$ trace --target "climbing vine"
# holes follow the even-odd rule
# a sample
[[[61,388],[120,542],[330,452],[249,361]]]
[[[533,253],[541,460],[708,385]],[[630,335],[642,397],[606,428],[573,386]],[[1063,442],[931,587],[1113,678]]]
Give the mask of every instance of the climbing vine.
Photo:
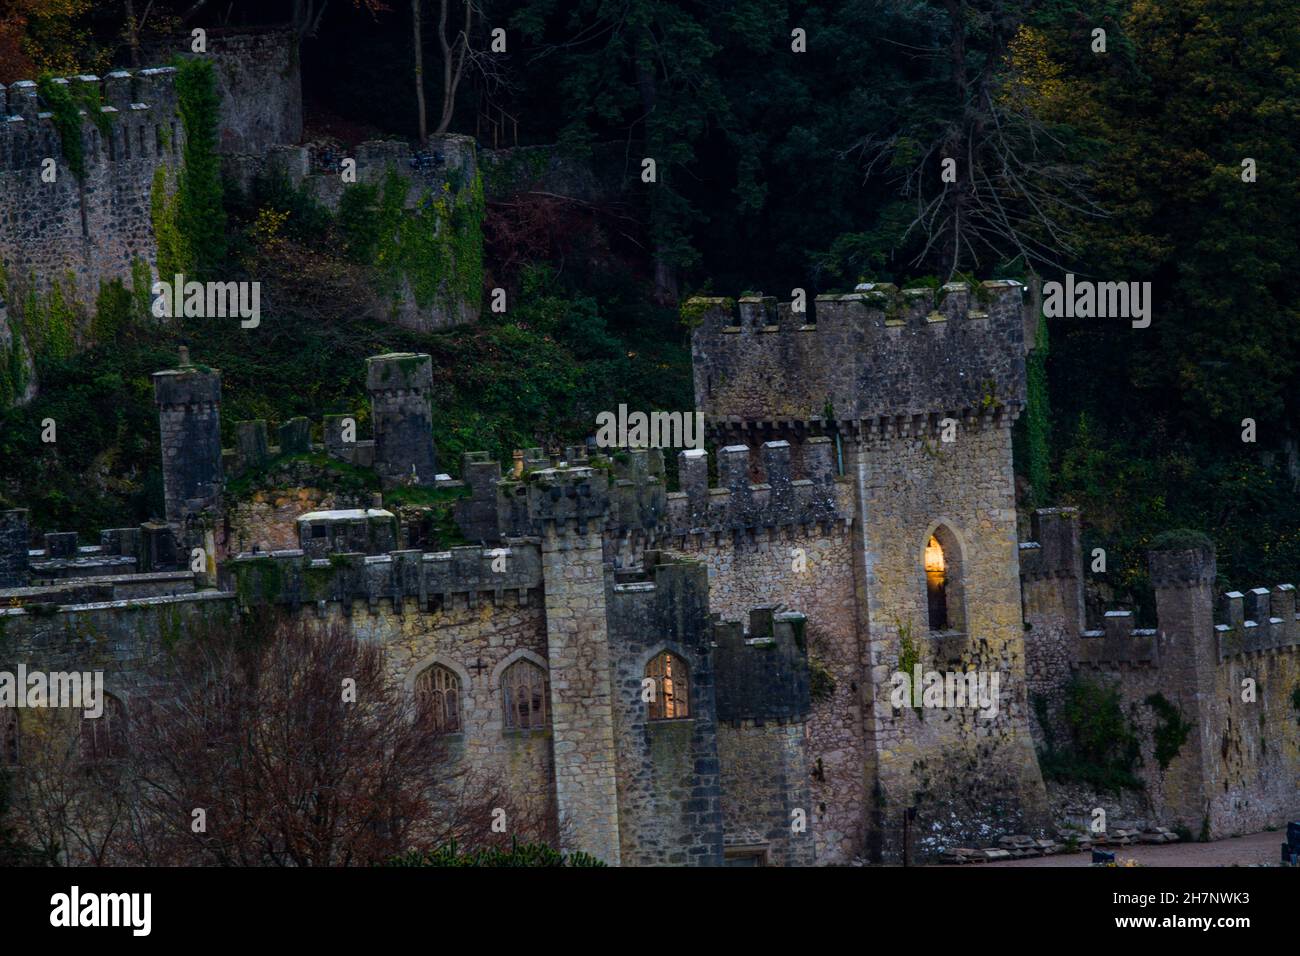
[[[61,283],[57,278],[51,282],[48,290],[43,296],[38,292],[36,278],[32,275],[23,304],[24,327],[29,345],[38,361],[65,359],[73,353],[75,345],[75,330],[78,323],[79,311],[71,293],[76,289],[76,276],[69,272]]]
[[[412,184],[394,168],[389,169],[379,189],[361,183],[350,188],[341,201],[338,218],[349,256],[357,263],[374,267],[381,293],[396,301],[406,284],[420,309],[439,304],[448,309],[463,301],[476,311],[481,303],[483,276],[482,224],[485,211],[482,177],[478,173],[466,188],[454,192],[450,183],[444,183],[440,191],[425,190],[411,211],[405,207]]]
[[[150,205],[151,219],[157,251],[159,276],[170,277],[183,271],[189,258],[183,237],[177,225],[178,196],[168,190],[166,167],[160,165],[155,169],[151,188]]]
[[[226,252],[226,217],[224,208],[220,163],[217,153],[220,99],[211,62],[199,59],[184,59],[177,62],[176,86],[178,109],[185,135],[182,166],[178,175],[174,209],[163,204],[182,242],[171,240],[181,268],[176,270],[198,279],[209,277],[224,263]],[[155,217],[155,229],[160,248],[160,273],[167,276],[171,272],[162,269],[162,237],[157,236],[157,221]],[[155,197],[160,182],[155,178]]]
[[[1155,756],[1162,770],[1167,770],[1170,764],[1180,751],[1192,728],[1192,724],[1184,718],[1181,709],[1169,701],[1159,692],[1146,697],[1145,703],[1155,711],[1159,719],[1153,730]]]
[[[38,80],[38,93],[50,111],[52,122],[59,136],[62,151],[67,165],[79,182],[83,182],[86,174],[86,159],[82,111],[105,137],[110,135],[112,122],[109,114],[103,113],[98,85],[92,83],[80,82],[74,83],[61,82],[47,73]]]

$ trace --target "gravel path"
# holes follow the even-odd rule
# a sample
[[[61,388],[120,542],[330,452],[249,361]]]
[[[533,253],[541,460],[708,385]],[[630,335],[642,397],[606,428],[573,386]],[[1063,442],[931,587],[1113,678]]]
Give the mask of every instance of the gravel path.
[[[1245,865],[1264,863],[1276,865],[1280,860],[1280,845],[1285,839],[1285,831],[1271,831],[1206,843],[1184,843],[1151,845],[1137,844],[1125,847],[1107,847],[1102,849],[1115,853],[1117,863],[1132,858],[1144,866],[1191,867]],[[1091,853],[1079,853],[966,865],[965,869],[977,869],[983,867],[1037,867],[1088,866],[1091,862]]]

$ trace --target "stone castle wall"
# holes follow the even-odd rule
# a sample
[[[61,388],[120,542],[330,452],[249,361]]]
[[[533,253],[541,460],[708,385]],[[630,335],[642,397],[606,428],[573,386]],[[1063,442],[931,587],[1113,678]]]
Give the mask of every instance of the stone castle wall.
[[[998,833],[1042,831],[1046,825],[1046,795],[1034,755],[1029,723],[1009,415],[996,408],[964,420],[953,441],[945,442],[941,431],[887,433],[854,446],[853,472],[863,516],[858,524],[865,577],[870,581],[865,606],[869,635],[864,666],[869,674],[866,735],[877,760],[877,792],[872,796],[872,838],[887,858],[901,853],[903,815],[914,805],[917,815],[910,833],[924,832],[927,843],[915,848],[927,853],[945,845],[975,845]],[[889,698],[892,675],[914,660],[925,671],[975,671],[1000,677],[998,716],[988,720],[971,709],[937,710],[895,709]],[[937,634],[930,630],[923,556],[931,535],[941,540],[947,565],[950,630]]]
[[[755,607],[778,601],[807,615],[808,654],[827,669],[835,684],[830,698],[815,703],[807,724],[810,797],[809,820],[819,862],[846,863],[862,848],[868,798],[864,770],[868,761],[862,723],[862,702],[866,692],[854,611],[856,596],[851,537],[842,527],[828,536],[813,529],[739,539],[705,540],[698,549],[683,547],[683,553],[703,560],[709,571],[711,608],[727,619],[739,619]],[[806,570],[795,571],[796,559],[806,562]]]
[[[217,90],[222,99],[221,126],[218,149],[223,154],[262,155],[269,147],[300,142],[304,130],[298,40],[291,28],[239,28],[230,30],[212,29],[208,30],[208,53],[214,62]]]
[[[1141,749],[1136,772],[1158,823],[1217,838],[1256,831],[1300,812],[1300,634],[1292,585],[1215,595],[1215,565],[1213,552],[1194,550],[1150,553],[1151,575],[1156,592],[1157,628],[1135,629],[1131,611],[1106,611],[1100,630],[1086,630],[1081,613],[1082,560],[1078,552],[1078,514],[1071,509],[1050,509],[1034,516],[1035,547],[1021,550],[1025,554],[1027,647],[1034,693],[1043,697],[1049,727],[1039,729],[1061,741],[1068,732],[1059,710],[1068,681],[1075,675],[1117,689],[1123,710]],[[1167,702],[1188,725],[1187,737],[1162,767],[1156,753],[1156,738],[1164,721],[1159,701]]]
[[[876,418],[966,412],[997,403],[1020,405],[1024,392],[1022,289],[1017,282],[985,282],[974,290],[959,282],[939,290],[915,289],[900,292],[891,285],[873,285],[851,295],[817,296],[814,313],[799,313],[769,297],[743,298],[736,311],[728,299],[693,299],[683,310],[698,317],[692,340],[696,401],[715,433],[761,424],[800,421],[823,426],[831,422],[852,423]]]
[[[629,865],[721,865],[723,858],[723,831],[712,652],[707,571],[696,562],[654,563],[639,580],[609,581],[608,593],[616,742],[619,831],[622,861]],[[686,662],[690,707],[687,719],[650,720],[641,690],[648,662],[664,650],[672,654],[678,667]]]
[[[540,591],[514,592],[500,601],[475,601],[472,606],[468,595],[456,594],[432,611],[419,605],[418,598],[405,598],[401,609],[389,598],[365,609],[355,607],[349,617],[342,604],[330,604],[325,621],[345,621],[356,636],[382,646],[391,684],[413,694],[417,675],[437,663],[449,668],[460,679],[462,731],[451,738],[452,753],[488,791],[499,790],[531,821],[554,819],[550,730],[506,729],[501,674],[514,661],[528,659],[546,668],[547,653],[546,626]]]
[[[10,307],[21,302],[30,289],[43,293],[57,280],[67,298],[92,308],[102,280],[130,277],[132,264],[138,259],[156,270],[156,250],[151,217],[151,194],[156,169],[166,167],[169,188],[174,188],[183,142],[183,130],[176,113],[175,71],[168,67],[133,71],[116,71],[104,77],[80,76],[57,80],[71,87],[89,84],[98,88],[109,131],[105,135],[88,116],[81,127],[86,177],[80,182],[67,163],[61,143],[34,81],[20,81],[0,91],[0,112],[8,121],[0,125],[0,254],[9,282]],[[48,158],[56,160],[56,181],[42,181],[42,162]]]

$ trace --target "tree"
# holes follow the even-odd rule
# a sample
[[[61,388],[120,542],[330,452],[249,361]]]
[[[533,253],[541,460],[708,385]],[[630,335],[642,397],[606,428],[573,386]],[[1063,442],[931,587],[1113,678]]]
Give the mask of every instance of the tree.
[[[1088,167],[1077,160],[1083,144],[1070,127],[1053,122],[1035,107],[1044,93],[1040,82],[1054,79],[1043,75],[1033,33],[1023,29],[1029,5],[1011,0],[947,0],[918,6],[902,16],[909,29],[897,42],[916,71],[892,104],[886,121],[863,135],[854,147],[865,163],[866,180],[884,179],[910,207],[910,214],[895,242],[910,249],[912,268],[929,266],[949,280],[959,272],[984,270],[1011,260],[1058,267],[1080,253],[1078,223],[1103,213],[1089,192]]]
[[[489,87],[502,82],[502,75],[488,50],[474,50],[473,37],[484,21],[483,9],[472,0],[464,0],[463,5],[455,0],[439,0],[436,37],[441,68],[440,111],[433,135],[442,136],[449,130],[455,114],[458,93],[463,80],[472,72],[487,81]],[[424,33],[422,12],[424,0],[412,0],[412,32],[419,136],[422,143],[428,138],[423,47]]]
[[[130,777],[134,782],[130,850],[142,863],[307,866],[370,865],[414,849],[423,850],[454,842],[475,847],[491,843],[493,808],[505,808],[514,833],[541,829],[543,824],[515,806],[497,783],[453,761],[445,741],[411,701],[388,682],[381,650],[336,624],[318,628],[299,620],[270,617],[253,621],[232,637],[210,633],[179,648],[160,677],[161,692],[131,720]],[[201,809],[204,827],[194,824]]]
[[[457,760],[420,706],[389,682],[381,649],[337,624],[320,624],[273,613],[246,619],[234,628],[200,627],[166,653],[133,699],[121,751],[92,762],[78,745],[80,720],[55,721],[25,751],[23,774],[16,791],[15,816],[46,858],[62,850],[68,864],[291,866],[376,865],[406,854],[425,854],[445,846],[508,847],[512,838],[554,839],[548,806],[517,803],[497,780]],[[495,833],[492,825],[503,809],[511,832]]]
[[[643,144],[634,164],[637,175],[644,175],[644,160],[654,160],[654,182],[646,182],[656,299],[670,305],[678,297],[678,270],[698,259],[689,229],[702,218],[698,206],[689,199],[684,185],[698,174],[693,168],[698,150],[712,124],[724,124],[729,109],[712,61],[719,48],[711,38],[712,9],[656,0],[587,0],[572,7],[561,24],[555,3],[543,0],[518,11],[514,21],[539,44],[533,63],[551,59],[560,78],[560,102],[567,104],[568,121],[561,136],[568,146],[584,149],[602,134],[610,133]],[[561,38],[551,38],[556,29],[566,31]]]

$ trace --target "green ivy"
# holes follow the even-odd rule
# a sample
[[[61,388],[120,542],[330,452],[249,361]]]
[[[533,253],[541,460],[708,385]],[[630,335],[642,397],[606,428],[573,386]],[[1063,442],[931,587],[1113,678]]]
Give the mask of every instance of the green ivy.
[[[411,211],[405,207],[412,183],[391,166],[379,189],[359,183],[348,190],[341,199],[337,222],[345,238],[345,246],[351,260],[374,268],[381,293],[396,302],[407,284],[417,305],[422,309],[438,304],[450,309],[463,300],[476,312],[481,305],[483,278],[482,224],[485,213],[482,177],[478,173],[465,189],[456,192],[446,183],[438,194],[426,189]]]
[[[184,240],[183,273],[200,281],[210,278],[221,266],[226,256],[226,217],[224,208],[220,161],[217,151],[220,116],[220,98],[211,61],[202,59],[183,59],[177,62],[176,85],[179,112],[185,135],[182,166],[178,178],[174,224]]]
[[[1180,751],[1192,728],[1192,723],[1184,719],[1181,709],[1166,699],[1162,694],[1158,692],[1147,697],[1145,703],[1157,713],[1159,719],[1153,730],[1153,736],[1155,747],[1155,756],[1162,770],[1167,770],[1170,764]]]
[[[1114,792],[1124,789],[1141,789],[1143,785],[1134,772],[1140,758],[1140,745],[1131,721],[1123,714],[1118,687],[1075,676],[1066,686],[1061,718],[1069,739],[1067,744],[1057,747],[1050,744],[1039,753],[1040,765],[1045,779],[1066,782],[1079,782]],[[1046,708],[1045,704],[1039,712],[1040,723],[1044,722]]]
[[[537,843],[521,843],[513,839],[510,849],[484,848],[467,851],[460,850],[455,842],[431,851],[412,851],[389,861],[388,866],[395,867],[603,867],[607,865],[590,854],[579,852],[564,854],[545,844]]]
[[[190,258],[185,240],[177,224],[179,202],[177,194],[169,191],[167,181],[167,167],[159,165],[154,172],[150,200],[151,219],[156,246],[159,275],[170,282],[173,275],[183,272]]]
[[[28,344],[38,362],[55,361],[68,358],[75,349],[75,331],[79,316],[79,309],[72,295],[75,285],[75,277],[70,271],[62,282],[54,279],[45,295],[38,293],[36,277],[32,276],[22,309]]]
[[[85,181],[86,161],[82,114],[83,110],[103,136],[111,136],[112,122],[109,114],[103,112],[98,86],[92,83],[60,83],[51,74],[44,74],[38,81],[38,93],[52,114],[51,119],[59,136],[62,151],[69,168],[80,183]]]

